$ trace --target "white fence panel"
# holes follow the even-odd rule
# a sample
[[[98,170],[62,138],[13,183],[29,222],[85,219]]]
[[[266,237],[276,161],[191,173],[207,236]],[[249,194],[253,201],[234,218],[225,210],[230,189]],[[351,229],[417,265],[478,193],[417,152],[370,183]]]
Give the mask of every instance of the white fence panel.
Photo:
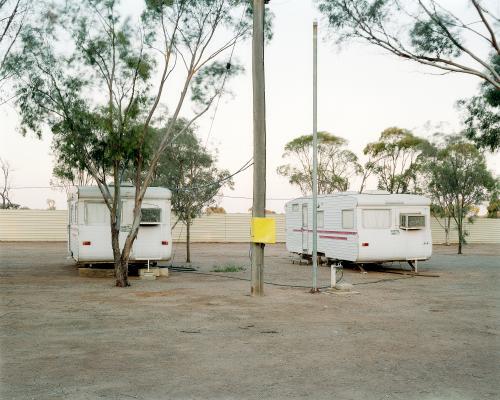
[[[0,241],[67,241],[67,210],[52,211],[44,210],[0,210]],[[235,213],[233,214],[221,214],[205,215],[194,220],[191,230],[191,238],[193,242],[250,242],[250,228],[251,214]],[[476,218],[472,224],[467,222],[464,227],[469,234],[466,239],[468,243],[483,243],[500,244],[500,219]],[[285,214],[274,214],[267,217],[276,218],[276,236],[277,242],[285,242]],[[444,230],[433,217],[431,223],[433,243],[438,244],[445,242]],[[172,232],[173,241],[185,242],[186,228],[180,221]],[[450,242],[455,244],[458,240],[456,226],[452,221],[450,236]]]
[[[38,210],[0,210],[0,241],[67,241],[67,210],[56,211]]]

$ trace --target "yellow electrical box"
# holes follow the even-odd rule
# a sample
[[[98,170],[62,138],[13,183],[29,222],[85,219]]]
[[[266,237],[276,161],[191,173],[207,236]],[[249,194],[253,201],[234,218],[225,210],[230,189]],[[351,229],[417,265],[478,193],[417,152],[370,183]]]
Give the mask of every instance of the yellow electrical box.
[[[254,243],[265,243],[272,244],[276,243],[276,222],[274,218],[253,217],[251,223],[251,241]]]

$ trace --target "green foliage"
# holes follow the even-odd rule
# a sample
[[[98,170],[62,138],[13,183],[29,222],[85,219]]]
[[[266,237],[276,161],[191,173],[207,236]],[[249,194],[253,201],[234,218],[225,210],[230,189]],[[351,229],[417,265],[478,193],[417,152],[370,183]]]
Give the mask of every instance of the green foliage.
[[[487,210],[487,217],[490,218],[500,218],[500,200],[499,196],[500,188],[500,183],[497,179],[496,181],[495,188],[492,192]]]
[[[213,267],[212,272],[225,273],[229,273],[245,271],[247,269],[243,267],[233,264],[226,264],[222,265],[218,265]]]
[[[8,70],[4,69],[4,64],[11,52],[15,49],[17,41],[25,23],[29,19],[31,14],[37,6],[35,3],[30,0],[0,0],[0,81],[3,85],[0,85],[0,93],[4,92],[4,81],[8,80],[9,76]]]
[[[184,119],[178,119],[174,128],[174,132],[182,132],[169,149],[162,154],[156,170],[156,175],[152,185],[166,187],[172,190],[172,212],[182,221],[187,224],[193,219],[199,216],[204,208],[215,204],[215,197],[223,186],[232,188],[233,183],[227,170],[221,170],[216,167],[216,156],[210,153],[203,147],[195,133],[193,128],[185,129],[188,122]],[[159,131],[157,137],[162,137]]]
[[[242,66],[228,64],[222,62],[216,61],[202,68],[193,80],[193,84],[191,90],[191,100],[196,103],[205,106],[209,105],[217,95],[219,95],[222,89],[220,82],[228,78],[240,73],[244,70]]]
[[[431,151],[431,147],[426,140],[418,137],[408,130],[395,127],[391,127],[386,129],[382,132],[378,141],[370,143],[364,148],[364,154],[369,156],[371,161],[366,167],[371,169],[378,179],[378,188],[393,193],[400,193],[417,192],[420,190],[418,182],[423,160],[426,154]]]
[[[467,100],[460,100],[458,104],[464,112],[465,135],[471,140],[480,148],[488,149],[491,151],[495,151],[500,148],[500,89],[496,88],[488,82],[481,84],[480,94]],[[500,75],[500,55],[495,55],[490,58],[492,66]]]
[[[122,169],[133,160],[139,141],[139,119],[144,116],[141,110],[147,102],[149,70],[152,66],[148,58],[142,54],[136,34],[125,19],[123,23],[114,12],[114,2],[84,2],[80,5],[71,4],[53,10],[57,18],[42,18],[36,26],[27,26],[21,35],[22,50],[9,57],[6,67],[16,78],[15,86],[17,90],[23,133],[30,131],[40,136],[47,125],[53,133],[53,148],[58,167],[57,172],[67,176],[72,169],[81,170],[93,169],[101,172],[100,179],[105,183],[107,174],[117,161]],[[124,96],[118,101],[101,96],[97,93],[106,93],[120,87],[123,93],[134,90],[134,98]],[[101,14],[108,15],[108,20],[114,24],[112,32],[99,22]],[[73,53],[63,51],[62,42],[73,44]],[[127,108],[122,104],[130,100]],[[114,56],[114,62],[109,61]]]
[[[460,35],[451,17],[442,13],[436,13],[434,16],[421,20],[416,21],[410,32],[410,40],[412,45],[420,55],[436,55],[437,57],[448,56],[457,57],[462,53],[461,49],[455,43],[460,40]],[[451,32],[452,38],[446,33]]]
[[[473,144],[459,137],[449,137],[444,146],[439,146],[435,154],[428,158],[424,168],[427,180],[427,191],[440,213],[444,216],[451,216],[457,225],[459,237],[459,253],[461,253],[461,246],[465,241],[466,233],[463,223],[470,211],[487,197],[488,192],[495,188],[495,181],[491,174],[488,170],[484,156]]]
[[[461,15],[463,11],[459,1],[445,7],[437,0],[418,1],[408,0],[318,0],[318,7],[321,14],[326,18],[333,37],[339,42],[360,40],[375,46],[406,60],[411,60],[432,67],[447,71],[474,75],[500,89],[500,76],[483,58],[482,52],[477,52],[479,42],[495,54],[498,54],[498,47],[495,35],[496,20],[493,10],[488,10],[485,4],[476,0],[471,0],[471,7],[467,10],[468,15],[462,19]],[[469,47],[466,39],[474,39]],[[467,55],[468,59],[464,59],[461,55]],[[472,28],[470,21],[475,21]]]
[[[185,130],[207,111],[217,95],[223,93],[226,80],[242,70],[235,61],[229,70],[225,68],[229,54],[235,43],[250,35],[249,2],[242,0],[147,0],[139,23],[125,16],[119,0],[86,0],[66,2],[59,0],[44,6],[36,21],[23,29],[20,49],[9,56],[5,64],[6,72],[13,77],[23,132],[33,132],[39,136],[48,128],[52,133],[57,169],[55,173],[70,179],[74,171],[87,171],[97,184],[110,211],[112,240],[118,286],[127,286],[126,269],[141,217],[141,204],[161,156],[183,134],[173,130],[190,92],[195,107],[194,114],[189,122],[182,122]],[[133,170],[136,190],[133,224],[122,247],[118,240],[121,214],[120,185],[110,182],[122,182],[125,174]],[[180,97],[175,90],[165,90],[170,77],[183,75]],[[157,115],[170,101],[164,98],[165,93],[175,99],[172,115]],[[170,122],[165,129],[160,129],[169,118]],[[161,130],[162,138],[153,136]]]
[[[347,190],[351,178],[361,173],[361,167],[358,162],[357,156],[351,151],[346,148],[348,141],[342,138],[323,131],[318,133],[318,194],[324,194]],[[284,149],[283,158],[291,160],[290,163],[282,165],[277,168],[277,174],[288,178],[290,183],[299,187],[303,194],[307,194],[312,192],[312,171],[313,167],[312,156],[313,135],[304,135],[296,138],[286,144]]]

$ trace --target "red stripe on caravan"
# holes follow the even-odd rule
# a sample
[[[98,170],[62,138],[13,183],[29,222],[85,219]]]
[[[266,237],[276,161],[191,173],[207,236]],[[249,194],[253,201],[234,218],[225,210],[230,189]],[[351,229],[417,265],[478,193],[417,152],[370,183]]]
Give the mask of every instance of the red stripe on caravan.
[[[331,236],[321,235],[318,237],[327,239],[342,240],[347,240],[347,237],[343,236]]]
[[[318,233],[329,233],[333,234],[350,235],[357,235],[357,232],[349,231],[343,231],[323,230],[317,230]],[[294,232],[312,232],[312,229],[293,229]]]
[[[357,233],[358,232],[346,231],[340,231],[322,230],[318,230],[319,233],[330,233],[334,234],[351,235],[356,235]]]

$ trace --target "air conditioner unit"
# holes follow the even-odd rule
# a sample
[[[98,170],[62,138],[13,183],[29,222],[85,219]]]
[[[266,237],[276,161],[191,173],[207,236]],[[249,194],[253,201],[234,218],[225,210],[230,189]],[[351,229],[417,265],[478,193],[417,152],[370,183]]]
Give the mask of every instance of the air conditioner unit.
[[[423,229],[425,226],[425,217],[424,215],[412,214],[400,214],[400,228],[406,230],[412,230]]]

